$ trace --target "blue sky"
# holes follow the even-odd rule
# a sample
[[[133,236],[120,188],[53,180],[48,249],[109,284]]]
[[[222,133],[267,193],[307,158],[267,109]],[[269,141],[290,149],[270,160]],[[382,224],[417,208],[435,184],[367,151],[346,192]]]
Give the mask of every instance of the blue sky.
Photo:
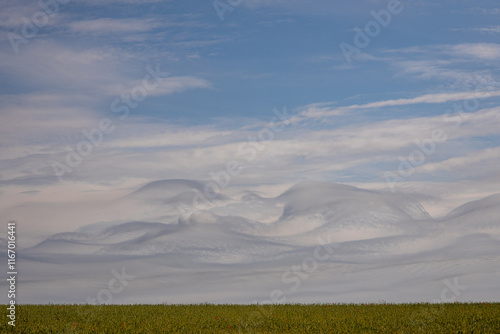
[[[400,191],[421,196],[428,210],[440,215],[464,202],[498,192],[500,152],[498,62],[500,54],[500,10],[495,1],[314,1],[246,0],[229,2],[235,6],[219,17],[212,1],[79,0],[54,2],[44,10],[37,1],[1,1],[0,28],[0,108],[2,115],[1,135],[0,194],[5,215],[19,220],[19,206],[60,205],[61,201],[78,203],[92,196],[111,197],[158,179],[185,179],[210,180],[209,173],[223,170],[229,160],[238,159],[240,174],[231,180],[231,187],[244,187],[270,195],[303,180],[345,183],[373,189]],[[243,152],[274,117],[274,110],[285,110],[291,115],[283,131],[273,132],[273,138],[260,144],[255,159],[246,162]],[[112,128],[73,168],[66,163],[69,152],[75,151],[104,118]],[[129,108],[127,117],[113,109],[126,106],[122,94],[139,93],[149,69],[161,72],[160,84]],[[368,43],[356,46],[357,30],[375,26]],[[434,129],[447,139],[434,143],[423,156],[418,144],[433,139]],[[414,152],[422,159],[405,175],[403,159],[408,162]],[[383,16],[390,8],[393,12],[383,27],[375,21],[373,12]],[[359,49],[347,59],[341,49],[342,42]],[[38,23],[37,32],[25,29]],[[34,216],[28,208],[21,215]],[[50,214],[41,220],[51,221]]]

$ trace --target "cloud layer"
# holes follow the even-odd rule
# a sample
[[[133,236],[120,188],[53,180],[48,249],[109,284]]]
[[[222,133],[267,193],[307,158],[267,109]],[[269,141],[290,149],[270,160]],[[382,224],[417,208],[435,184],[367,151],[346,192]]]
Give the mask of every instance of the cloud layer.
[[[464,288],[454,298],[465,301],[496,300],[492,268],[497,267],[500,230],[498,221],[500,194],[462,205],[440,219],[433,219],[418,202],[410,197],[330,183],[299,183],[276,197],[263,197],[254,192],[242,192],[237,196],[220,195],[193,207],[195,195],[203,192],[204,183],[190,180],[161,180],[146,185],[124,197],[104,203],[107,209],[120,207],[143,214],[144,220],[119,222],[103,222],[82,227],[75,231],[55,234],[35,246],[22,250],[19,265],[29,277],[37,272],[37,278],[21,279],[19,285],[23,292],[20,302],[41,303],[83,303],[93,299],[103,303],[123,303],[256,302],[264,302],[273,290],[281,290],[287,302],[354,302],[384,300],[393,302],[432,301],[433,292],[444,289],[446,281],[458,281]],[[132,277],[122,292],[95,298],[117,271]],[[189,206],[193,211],[182,211]],[[42,267],[50,269],[40,273]]]

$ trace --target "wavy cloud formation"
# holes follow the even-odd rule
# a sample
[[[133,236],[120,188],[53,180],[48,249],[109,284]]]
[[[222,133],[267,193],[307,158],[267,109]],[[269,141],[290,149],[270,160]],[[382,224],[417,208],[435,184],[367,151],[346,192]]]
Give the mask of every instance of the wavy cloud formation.
[[[55,234],[34,246],[23,250],[20,266],[35,279],[21,279],[22,302],[45,303],[50,302],[83,303],[106,285],[113,269],[134,277],[123,291],[113,295],[112,303],[148,302],[152,303],[225,302],[243,302],[264,301],[272,290],[279,289],[288,302],[313,302],[383,300],[398,302],[407,301],[431,301],[434,292],[443,288],[443,280],[458,280],[465,288],[456,298],[460,300],[479,300],[499,298],[493,274],[499,263],[498,251],[500,244],[500,194],[462,205],[443,217],[436,219],[431,217],[419,203],[411,197],[339,184],[311,182],[299,183],[275,197],[264,197],[255,192],[243,192],[229,196],[220,194],[203,203],[203,209],[192,207],[195,194],[203,194],[205,183],[191,180],[160,180],[148,184],[125,196],[106,204],[113,207],[124,206],[143,213],[144,221],[102,222],[82,227],[75,231]],[[194,209],[190,213],[181,209],[190,206]]]

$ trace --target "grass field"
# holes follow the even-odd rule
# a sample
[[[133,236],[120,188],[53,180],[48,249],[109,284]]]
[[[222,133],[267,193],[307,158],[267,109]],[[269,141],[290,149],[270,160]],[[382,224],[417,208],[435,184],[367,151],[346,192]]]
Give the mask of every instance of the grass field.
[[[9,326],[6,317],[0,326],[0,333],[197,333],[441,333],[500,333],[500,303],[455,303],[451,304],[347,304],[241,305],[214,305],[210,304],[190,305],[105,305],[101,306],[83,305],[16,305],[16,327]]]

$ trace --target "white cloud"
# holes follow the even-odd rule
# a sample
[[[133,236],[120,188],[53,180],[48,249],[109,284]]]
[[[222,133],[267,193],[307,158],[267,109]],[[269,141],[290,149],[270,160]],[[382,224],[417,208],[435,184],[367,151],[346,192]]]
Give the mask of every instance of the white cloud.
[[[80,50],[49,41],[35,40],[25,45],[25,49],[17,55],[9,50],[0,51],[0,68],[11,77],[12,82],[23,87],[36,87],[41,92],[53,91],[62,92],[70,92],[75,95],[84,92],[89,96],[99,96],[103,87],[114,82],[127,80],[124,75],[118,72],[115,65],[123,55],[119,55],[119,51],[107,48],[99,48]]]
[[[2,9],[0,12],[0,28],[10,29],[14,29],[19,27],[23,25],[23,18],[27,18],[29,20],[35,13],[40,11],[41,7],[39,6],[38,2],[28,1],[21,1],[23,0],[16,1],[0,0],[0,8]]]
[[[149,66],[154,69],[158,67],[160,72],[165,73],[169,70],[156,64],[150,64],[141,69],[136,69],[135,73],[143,71],[134,78],[117,69],[117,64],[131,64],[136,57],[132,54],[128,54],[127,51],[109,48],[102,48],[88,49],[83,51],[48,41],[32,41],[26,51],[16,55],[8,50],[0,53],[0,68],[11,76],[14,83],[25,86],[36,86],[43,92],[63,92],[70,95],[86,95],[91,99],[98,100],[126,92],[138,85],[142,85],[143,78],[148,75],[147,67]],[[159,86],[149,93],[153,95],[165,95],[193,88],[208,88],[212,85],[206,80],[192,76],[166,77]]]
[[[322,103],[316,103],[310,104],[300,108],[300,114],[306,117],[310,117],[327,116],[325,115],[332,116],[341,115],[345,114],[347,110],[335,106],[336,103],[330,102],[326,102]]]
[[[191,76],[182,76],[178,77],[170,77],[160,78],[160,83],[153,89],[147,91],[148,96],[156,96],[169,95],[175,93],[179,93],[191,89],[208,88],[212,88],[212,83],[204,79]],[[106,93],[111,96],[118,96],[124,93],[129,93],[134,87],[142,87],[143,83],[142,80],[135,81],[129,80],[130,81],[127,86],[120,84],[112,84],[105,89]]]
[[[476,28],[477,31],[489,33],[500,33],[500,26],[489,26],[491,27],[483,28]]]
[[[465,72],[461,69],[453,68],[451,60],[427,59],[425,60],[404,60],[396,61],[395,63],[399,70],[402,74],[426,80],[430,79],[451,80],[462,81],[467,80],[470,75],[469,73]]]
[[[473,28],[468,28],[450,29],[453,31],[472,31],[484,33],[488,33],[492,34],[500,33],[500,26],[487,26],[489,27]]]
[[[487,90],[482,89],[475,91],[452,93],[426,94],[414,98],[394,99],[374,102],[363,104],[359,104],[337,107],[332,107],[325,103],[321,104],[313,104],[304,108],[306,109],[300,113],[306,117],[313,117],[318,118],[339,115],[348,112],[349,110],[364,109],[368,109],[388,107],[408,105],[419,104],[437,104],[470,99],[485,98],[500,96],[500,90],[490,90],[495,87],[486,87]]]
[[[492,43],[463,43],[459,44],[444,44],[421,46],[416,46],[399,49],[390,49],[380,52],[383,56],[376,59],[382,60],[396,68],[398,72],[395,76],[405,76],[413,79],[430,80],[439,80],[441,84],[445,84],[456,90],[457,85],[472,87],[484,78],[492,75],[491,61],[497,60],[500,49],[500,45]]]
[[[119,19],[101,18],[99,19],[91,20],[75,21],[70,23],[69,26],[72,31],[81,33],[102,34],[125,33],[130,33],[132,32],[137,33],[149,31],[162,26],[162,22],[156,19]]]
[[[500,44],[488,43],[464,43],[466,44],[461,44],[453,46],[452,50],[460,54],[477,58],[485,60],[498,60],[500,57]]]
[[[446,286],[441,282],[443,265],[465,286],[463,300],[483,300],[486,293],[490,299],[496,283],[490,272],[498,263],[495,257],[500,232],[497,224],[499,195],[468,203],[450,216],[435,220],[429,217],[412,195],[372,191],[342,185],[325,183],[303,183],[290,188],[279,196],[269,198],[256,196],[228,198],[207,204],[207,210],[181,216],[175,208],[175,195],[203,184],[184,180],[165,180],[146,185],[142,192],[127,196],[84,194],[93,200],[63,201],[43,204],[25,203],[36,216],[36,227],[41,227],[40,218],[50,216],[55,219],[44,224],[47,231],[54,228],[54,220],[67,222],[63,233],[42,236],[44,242],[32,248],[27,248],[26,238],[30,231],[22,231],[24,236],[18,245],[29,259],[24,262],[24,270],[36,274],[37,279],[18,282],[24,288],[22,303],[85,303],[88,296],[95,296],[100,286],[109,280],[108,269],[118,268],[135,277],[120,294],[113,295],[113,303],[154,303],[165,302],[158,291],[168,290],[168,303],[183,303],[204,301],[245,303],[267,299],[272,290],[281,289],[289,302],[356,302],[383,299],[390,302],[431,301],[436,297],[427,291],[441,291]],[[297,289],[281,277],[291,270],[291,264],[305,265],[312,257],[321,264],[314,270],[308,270]],[[75,224],[100,219],[98,224],[86,223],[77,230]],[[266,223],[249,217],[274,217]],[[104,255],[100,264],[90,260],[97,255]],[[134,218],[143,216],[143,220],[121,220],[126,216]],[[29,221],[27,215],[17,208],[22,218],[16,218]],[[77,255],[81,260],[76,266],[72,255]],[[133,194],[135,187],[120,195]],[[407,281],[412,279],[412,289],[408,290]],[[201,295],[197,290],[205,291],[208,285],[210,291]],[[60,275],[69,269],[74,275]],[[57,282],[57,286],[47,285],[46,281]],[[5,217],[9,217],[17,210],[10,210]],[[373,278],[367,286],[366,276]],[[20,232],[24,224],[18,223]],[[170,269],[166,276],[165,265]],[[438,257],[440,261],[429,261]]]
[[[471,153],[465,156],[455,157],[438,162],[426,164],[416,168],[421,172],[426,172],[431,173],[437,171],[443,171],[457,172],[460,170],[466,169],[475,174],[478,168],[484,167],[489,164],[495,166],[495,170],[500,163],[500,146],[495,148],[490,148],[480,151]]]
[[[124,4],[137,5],[161,2],[167,1],[168,2],[172,0],[77,0],[75,1],[92,5],[98,5],[117,4],[122,3]]]

